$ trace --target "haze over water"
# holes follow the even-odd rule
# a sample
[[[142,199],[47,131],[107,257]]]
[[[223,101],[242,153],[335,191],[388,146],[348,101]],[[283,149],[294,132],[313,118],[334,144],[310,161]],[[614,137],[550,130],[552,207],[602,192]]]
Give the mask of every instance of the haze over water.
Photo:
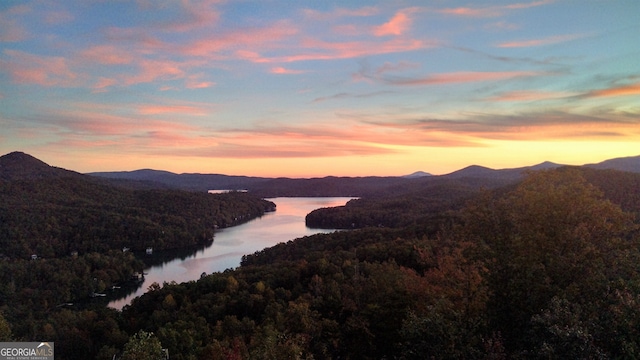
[[[163,264],[151,267],[145,270],[145,280],[135,293],[131,294],[124,298],[110,302],[109,307],[119,309],[130,303],[132,299],[145,293],[150,285],[155,282],[159,284],[173,281],[180,283],[199,279],[202,273],[219,272],[239,266],[242,256],[273,246],[279,243],[318,233],[332,232],[332,229],[312,229],[305,226],[305,216],[314,209],[325,207],[343,206],[351,198],[341,197],[327,197],[325,198],[282,198],[268,199],[277,204],[277,210],[242,225],[219,230],[215,233],[213,245],[184,259],[178,258]]]

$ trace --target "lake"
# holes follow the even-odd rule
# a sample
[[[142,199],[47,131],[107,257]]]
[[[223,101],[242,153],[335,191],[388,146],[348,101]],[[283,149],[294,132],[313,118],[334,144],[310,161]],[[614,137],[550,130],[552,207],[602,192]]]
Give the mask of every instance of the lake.
[[[347,197],[275,198],[268,199],[276,204],[276,210],[244,224],[215,231],[213,245],[189,255],[179,257],[159,265],[153,266],[145,270],[145,280],[139,288],[125,297],[109,302],[108,306],[116,309],[120,309],[130,303],[132,299],[145,293],[150,285],[155,282],[160,283],[173,281],[180,283],[199,279],[203,272],[208,274],[238,267],[243,255],[252,254],[265,248],[297,238],[310,235],[335,231],[334,229],[313,229],[305,226],[305,216],[316,208],[340,206],[353,198]]]

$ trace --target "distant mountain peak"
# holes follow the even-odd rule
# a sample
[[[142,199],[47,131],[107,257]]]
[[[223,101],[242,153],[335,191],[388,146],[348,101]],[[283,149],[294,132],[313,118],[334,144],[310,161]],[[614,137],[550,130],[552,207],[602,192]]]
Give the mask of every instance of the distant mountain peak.
[[[564,166],[565,165],[563,165],[548,161],[545,161],[541,163],[536,165],[534,165],[529,167],[530,170],[538,170],[553,169]]]
[[[51,177],[69,176],[72,174],[78,174],[75,172],[53,167],[38,159],[30,155],[23,152],[15,151],[0,157],[0,179],[7,180],[41,179]]]
[[[411,174],[402,176],[404,178],[416,178],[432,176],[432,174],[422,171],[417,171]]]

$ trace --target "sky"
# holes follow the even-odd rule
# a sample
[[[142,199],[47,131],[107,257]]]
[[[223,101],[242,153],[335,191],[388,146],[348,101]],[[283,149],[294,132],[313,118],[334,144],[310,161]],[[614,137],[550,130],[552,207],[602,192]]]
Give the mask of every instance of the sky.
[[[419,170],[443,175],[473,164],[499,169],[532,165],[545,161],[578,165],[640,154],[640,0],[472,0],[324,1],[259,0],[21,1],[0,1],[0,155],[21,150],[51,165],[81,172],[136,170],[146,168],[183,173],[208,173],[275,177],[368,176],[402,176]]]

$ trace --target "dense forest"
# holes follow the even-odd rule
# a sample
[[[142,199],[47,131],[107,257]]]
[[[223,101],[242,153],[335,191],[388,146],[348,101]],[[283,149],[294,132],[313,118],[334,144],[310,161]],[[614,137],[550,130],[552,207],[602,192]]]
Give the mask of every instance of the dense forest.
[[[121,238],[144,243],[144,231],[127,231],[140,224],[171,235],[152,246],[180,247],[182,243],[173,239],[203,240],[201,224],[229,225],[270,208],[268,204],[241,192],[218,196],[193,193],[127,190],[125,198],[111,193],[111,187],[95,187],[61,179],[50,182],[61,192],[46,203],[51,184],[35,189],[28,180],[4,180],[0,215],[4,256],[0,262],[0,341],[54,341],[57,359],[277,359],[623,359],[640,357],[640,175],[618,171],[563,167],[558,169],[530,172],[523,180],[482,190],[471,181],[445,182],[425,188],[390,189],[379,197],[365,197],[340,208],[321,210],[308,217],[324,224],[343,224],[350,230],[299,238],[243,257],[241,267],[185,283],[154,284],[120,312],[90,301],[83,306],[67,306],[68,301],[106,288],[141,268],[134,252],[121,252],[124,243],[102,226],[128,223]],[[109,220],[110,216],[139,217],[144,220]],[[33,261],[28,256],[34,251],[44,255]],[[77,194],[96,191],[94,199]],[[182,218],[167,222],[167,213]],[[103,239],[114,239],[114,249]],[[231,209],[219,214],[215,209]]]
[[[245,193],[208,194],[173,190],[134,190],[129,187],[116,187],[92,177],[53,167],[23,153],[13,153],[0,158],[0,315],[0,337],[7,338],[3,326],[10,324],[14,339],[36,339],[47,338],[52,325],[41,327],[57,315],[58,311],[74,304],[74,308],[83,308],[90,295],[99,294],[112,287],[131,281],[135,274],[143,272],[144,264],[134,254],[151,248],[159,252],[207,245],[214,241],[214,229],[235,225],[263,215],[267,211],[275,210],[275,204]]]
[[[168,354],[171,359],[382,359],[432,359],[636,358],[640,352],[640,236],[638,232],[638,204],[627,199],[640,193],[639,175],[618,172],[563,168],[532,173],[517,185],[463,196],[447,211],[407,212],[408,221],[403,226],[372,227],[296,239],[244,257],[239,268],[209,275],[193,282],[156,284],[120,312],[100,307],[82,309],[53,308],[42,317],[33,317],[27,328],[9,315],[10,306],[3,307],[7,321],[0,322],[0,335],[11,339],[45,338],[55,342],[58,359],[112,359],[114,355],[123,359],[162,358]],[[398,207],[387,207],[390,216],[402,210]],[[389,199],[381,199],[380,209],[387,206]]]

